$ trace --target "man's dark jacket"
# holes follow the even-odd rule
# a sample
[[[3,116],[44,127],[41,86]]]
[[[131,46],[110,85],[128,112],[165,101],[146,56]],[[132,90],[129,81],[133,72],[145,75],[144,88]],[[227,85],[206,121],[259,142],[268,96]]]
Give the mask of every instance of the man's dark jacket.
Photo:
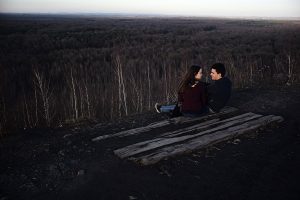
[[[210,85],[209,84],[207,88],[208,96],[208,105],[213,111],[218,112],[225,106],[229,99],[231,94],[231,85],[232,87],[231,81],[226,77],[221,78],[221,79],[214,81],[214,83]]]

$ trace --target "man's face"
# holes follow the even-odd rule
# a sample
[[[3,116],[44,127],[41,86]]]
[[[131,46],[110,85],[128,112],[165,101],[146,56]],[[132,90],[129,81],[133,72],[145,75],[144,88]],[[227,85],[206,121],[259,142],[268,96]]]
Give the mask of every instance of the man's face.
[[[211,69],[211,71],[210,75],[212,80],[220,80],[218,79],[222,78],[221,73],[217,73],[215,69]]]

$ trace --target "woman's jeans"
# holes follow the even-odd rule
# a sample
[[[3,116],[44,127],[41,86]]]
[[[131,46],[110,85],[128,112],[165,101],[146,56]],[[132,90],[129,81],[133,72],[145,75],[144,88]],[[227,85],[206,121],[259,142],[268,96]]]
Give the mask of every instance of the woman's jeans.
[[[167,113],[171,112],[175,109],[176,105],[165,105],[160,107],[160,111],[163,113]]]
[[[199,117],[205,115],[209,113],[209,109],[208,107],[204,107],[200,112],[182,112],[183,116],[188,117]],[[165,105],[160,107],[160,111],[163,113],[169,113],[173,111],[175,109],[176,105]]]

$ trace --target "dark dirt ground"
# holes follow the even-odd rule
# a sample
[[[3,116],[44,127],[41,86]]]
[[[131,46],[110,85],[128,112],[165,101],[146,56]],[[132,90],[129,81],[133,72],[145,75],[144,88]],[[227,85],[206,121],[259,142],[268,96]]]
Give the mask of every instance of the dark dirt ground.
[[[242,111],[251,111],[256,113],[281,115],[285,118],[284,122],[275,127],[266,129],[243,137],[218,144],[203,150],[162,161],[155,165],[143,167],[129,161],[120,159],[113,155],[112,150],[140,139],[136,136],[119,139],[109,139],[93,143],[91,139],[99,135],[114,133],[123,130],[146,125],[164,119],[168,117],[153,112],[127,117],[113,123],[105,123],[101,124],[92,121],[63,126],[55,129],[45,129],[25,130],[0,140],[0,200],[17,199],[156,199],[270,199],[300,199],[300,85],[273,89],[251,89],[234,91],[229,105],[237,107]]]

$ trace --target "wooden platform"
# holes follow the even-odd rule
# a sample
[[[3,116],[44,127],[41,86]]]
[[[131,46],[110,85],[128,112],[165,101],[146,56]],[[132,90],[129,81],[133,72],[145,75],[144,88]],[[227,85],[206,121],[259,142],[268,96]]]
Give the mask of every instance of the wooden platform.
[[[93,139],[93,141],[99,141],[111,138],[120,138],[143,134],[147,134],[147,136],[153,136],[152,138],[119,148],[119,149],[114,150],[114,154],[123,159],[125,158],[134,161],[143,165],[148,165],[156,163],[163,159],[177,155],[194,151],[222,141],[230,139],[239,135],[249,133],[273,123],[283,122],[283,118],[279,116],[269,115],[265,116],[249,112],[250,113],[239,113],[236,108],[229,107],[225,108],[219,113],[196,118],[180,117],[154,123],[147,126],[128,130],[113,134],[100,136]],[[152,134],[155,130],[157,134]]]

